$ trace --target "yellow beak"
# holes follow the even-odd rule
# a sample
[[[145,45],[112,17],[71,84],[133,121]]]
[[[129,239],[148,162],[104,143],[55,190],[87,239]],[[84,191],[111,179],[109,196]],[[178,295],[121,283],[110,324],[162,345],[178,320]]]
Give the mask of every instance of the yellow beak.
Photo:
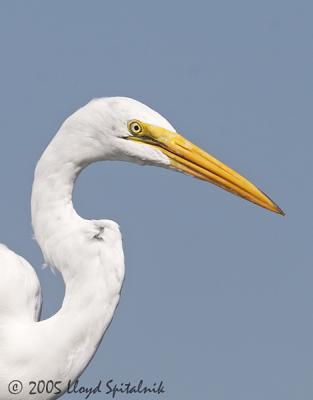
[[[138,141],[156,147],[160,150],[170,159],[171,167],[175,169],[201,179],[212,183],[230,192],[264,208],[279,214],[285,215],[283,211],[267,196],[254,185],[242,176],[227,166],[184,138],[180,135],[174,132],[152,125],[147,124],[137,120],[132,120],[127,124],[133,136],[129,136],[128,139]],[[136,125],[136,130],[131,129]]]

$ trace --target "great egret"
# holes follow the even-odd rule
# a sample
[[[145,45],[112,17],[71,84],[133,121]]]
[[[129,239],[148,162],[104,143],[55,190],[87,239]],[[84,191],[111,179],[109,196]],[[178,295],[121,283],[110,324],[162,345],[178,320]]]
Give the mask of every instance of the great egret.
[[[284,214],[280,208],[250,182],[178,134],[166,119],[142,103],[129,98],[115,97],[94,100],[78,110],[65,121],[41,157],[36,167],[33,186],[31,204],[34,235],[42,251],[46,263],[57,268],[63,276],[66,289],[62,308],[50,319],[39,321],[41,302],[40,286],[35,272],[27,261],[1,244],[0,251],[0,399],[50,399],[59,397],[66,389],[69,381],[75,382],[95,353],[103,335],[110,323],[119,300],[124,274],[124,259],[120,232],[117,224],[110,220],[85,220],[75,212],[72,202],[73,185],[81,170],[92,162],[102,160],[118,160],[158,166],[177,170],[215,184],[262,207],[277,213]],[[51,392],[51,384],[35,394],[30,394],[29,381],[38,383],[38,379],[47,382],[61,382]],[[12,380],[23,382],[24,388],[18,395],[19,387],[7,387]]]

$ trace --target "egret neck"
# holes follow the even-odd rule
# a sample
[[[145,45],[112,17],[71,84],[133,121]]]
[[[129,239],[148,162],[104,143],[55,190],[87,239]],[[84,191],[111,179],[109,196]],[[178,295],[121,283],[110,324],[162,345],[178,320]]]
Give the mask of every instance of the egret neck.
[[[65,296],[61,309],[51,318],[38,324],[47,327],[45,338],[51,338],[45,345],[64,348],[64,360],[67,369],[72,370],[65,375],[72,379],[81,373],[93,355],[105,331],[110,323],[119,300],[124,274],[124,260],[120,232],[117,224],[109,220],[85,220],[76,213],[72,201],[73,185],[81,170],[93,161],[106,160],[106,154],[97,152],[92,141],[79,139],[73,140],[73,135],[62,127],[58,133],[44,152],[36,167],[32,196],[32,220],[35,237],[42,250],[46,263],[57,268],[61,272],[65,285]],[[62,334],[57,343],[53,341],[53,335],[59,327]]]

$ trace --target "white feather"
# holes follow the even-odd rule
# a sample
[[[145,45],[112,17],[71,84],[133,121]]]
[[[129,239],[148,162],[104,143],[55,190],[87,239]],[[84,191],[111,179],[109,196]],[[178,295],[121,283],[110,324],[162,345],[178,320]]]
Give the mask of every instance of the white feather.
[[[9,395],[7,387],[12,378],[25,383],[37,379],[63,381],[62,388],[63,392],[69,380],[74,381],[82,372],[93,356],[111,320],[119,300],[124,274],[124,260],[121,237],[118,225],[111,220],[96,220],[90,221],[83,219],[75,212],[72,202],[73,185],[80,171],[92,162],[102,160],[118,160],[169,167],[169,160],[162,152],[148,146],[125,140],[128,135],[127,120],[136,119],[173,130],[172,126],[160,115],[148,107],[132,99],[118,97],[93,100],[67,119],[43,154],[36,167],[32,195],[32,221],[35,237],[42,250],[46,263],[58,269],[62,274],[66,288],[62,309],[45,321],[38,321],[41,304],[40,286],[36,274],[28,262],[4,246],[0,245],[0,400],[17,399],[50,399],[58,397],[52,394],[28,395],[27,391],[17,395]]]

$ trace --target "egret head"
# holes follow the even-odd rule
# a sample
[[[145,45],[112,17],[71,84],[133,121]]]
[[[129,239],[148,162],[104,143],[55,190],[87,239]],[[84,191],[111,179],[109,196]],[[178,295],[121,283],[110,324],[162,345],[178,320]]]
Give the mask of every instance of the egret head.
[[[249,181],[227,166],[177,133],[167,120],[149,107],[133,99],[122,97],[112,97],[93,100],[75,113],[64,124],[71,127],[70,131],[74,131],[72,124],[75,123],[75,131],[82,130],[95,145],[93,152],[98,154],[95,158],[127,161],[160,166],[177,170],[214,184],[232,193],[271,211],[284,215],[283,211],[267,196]]]

